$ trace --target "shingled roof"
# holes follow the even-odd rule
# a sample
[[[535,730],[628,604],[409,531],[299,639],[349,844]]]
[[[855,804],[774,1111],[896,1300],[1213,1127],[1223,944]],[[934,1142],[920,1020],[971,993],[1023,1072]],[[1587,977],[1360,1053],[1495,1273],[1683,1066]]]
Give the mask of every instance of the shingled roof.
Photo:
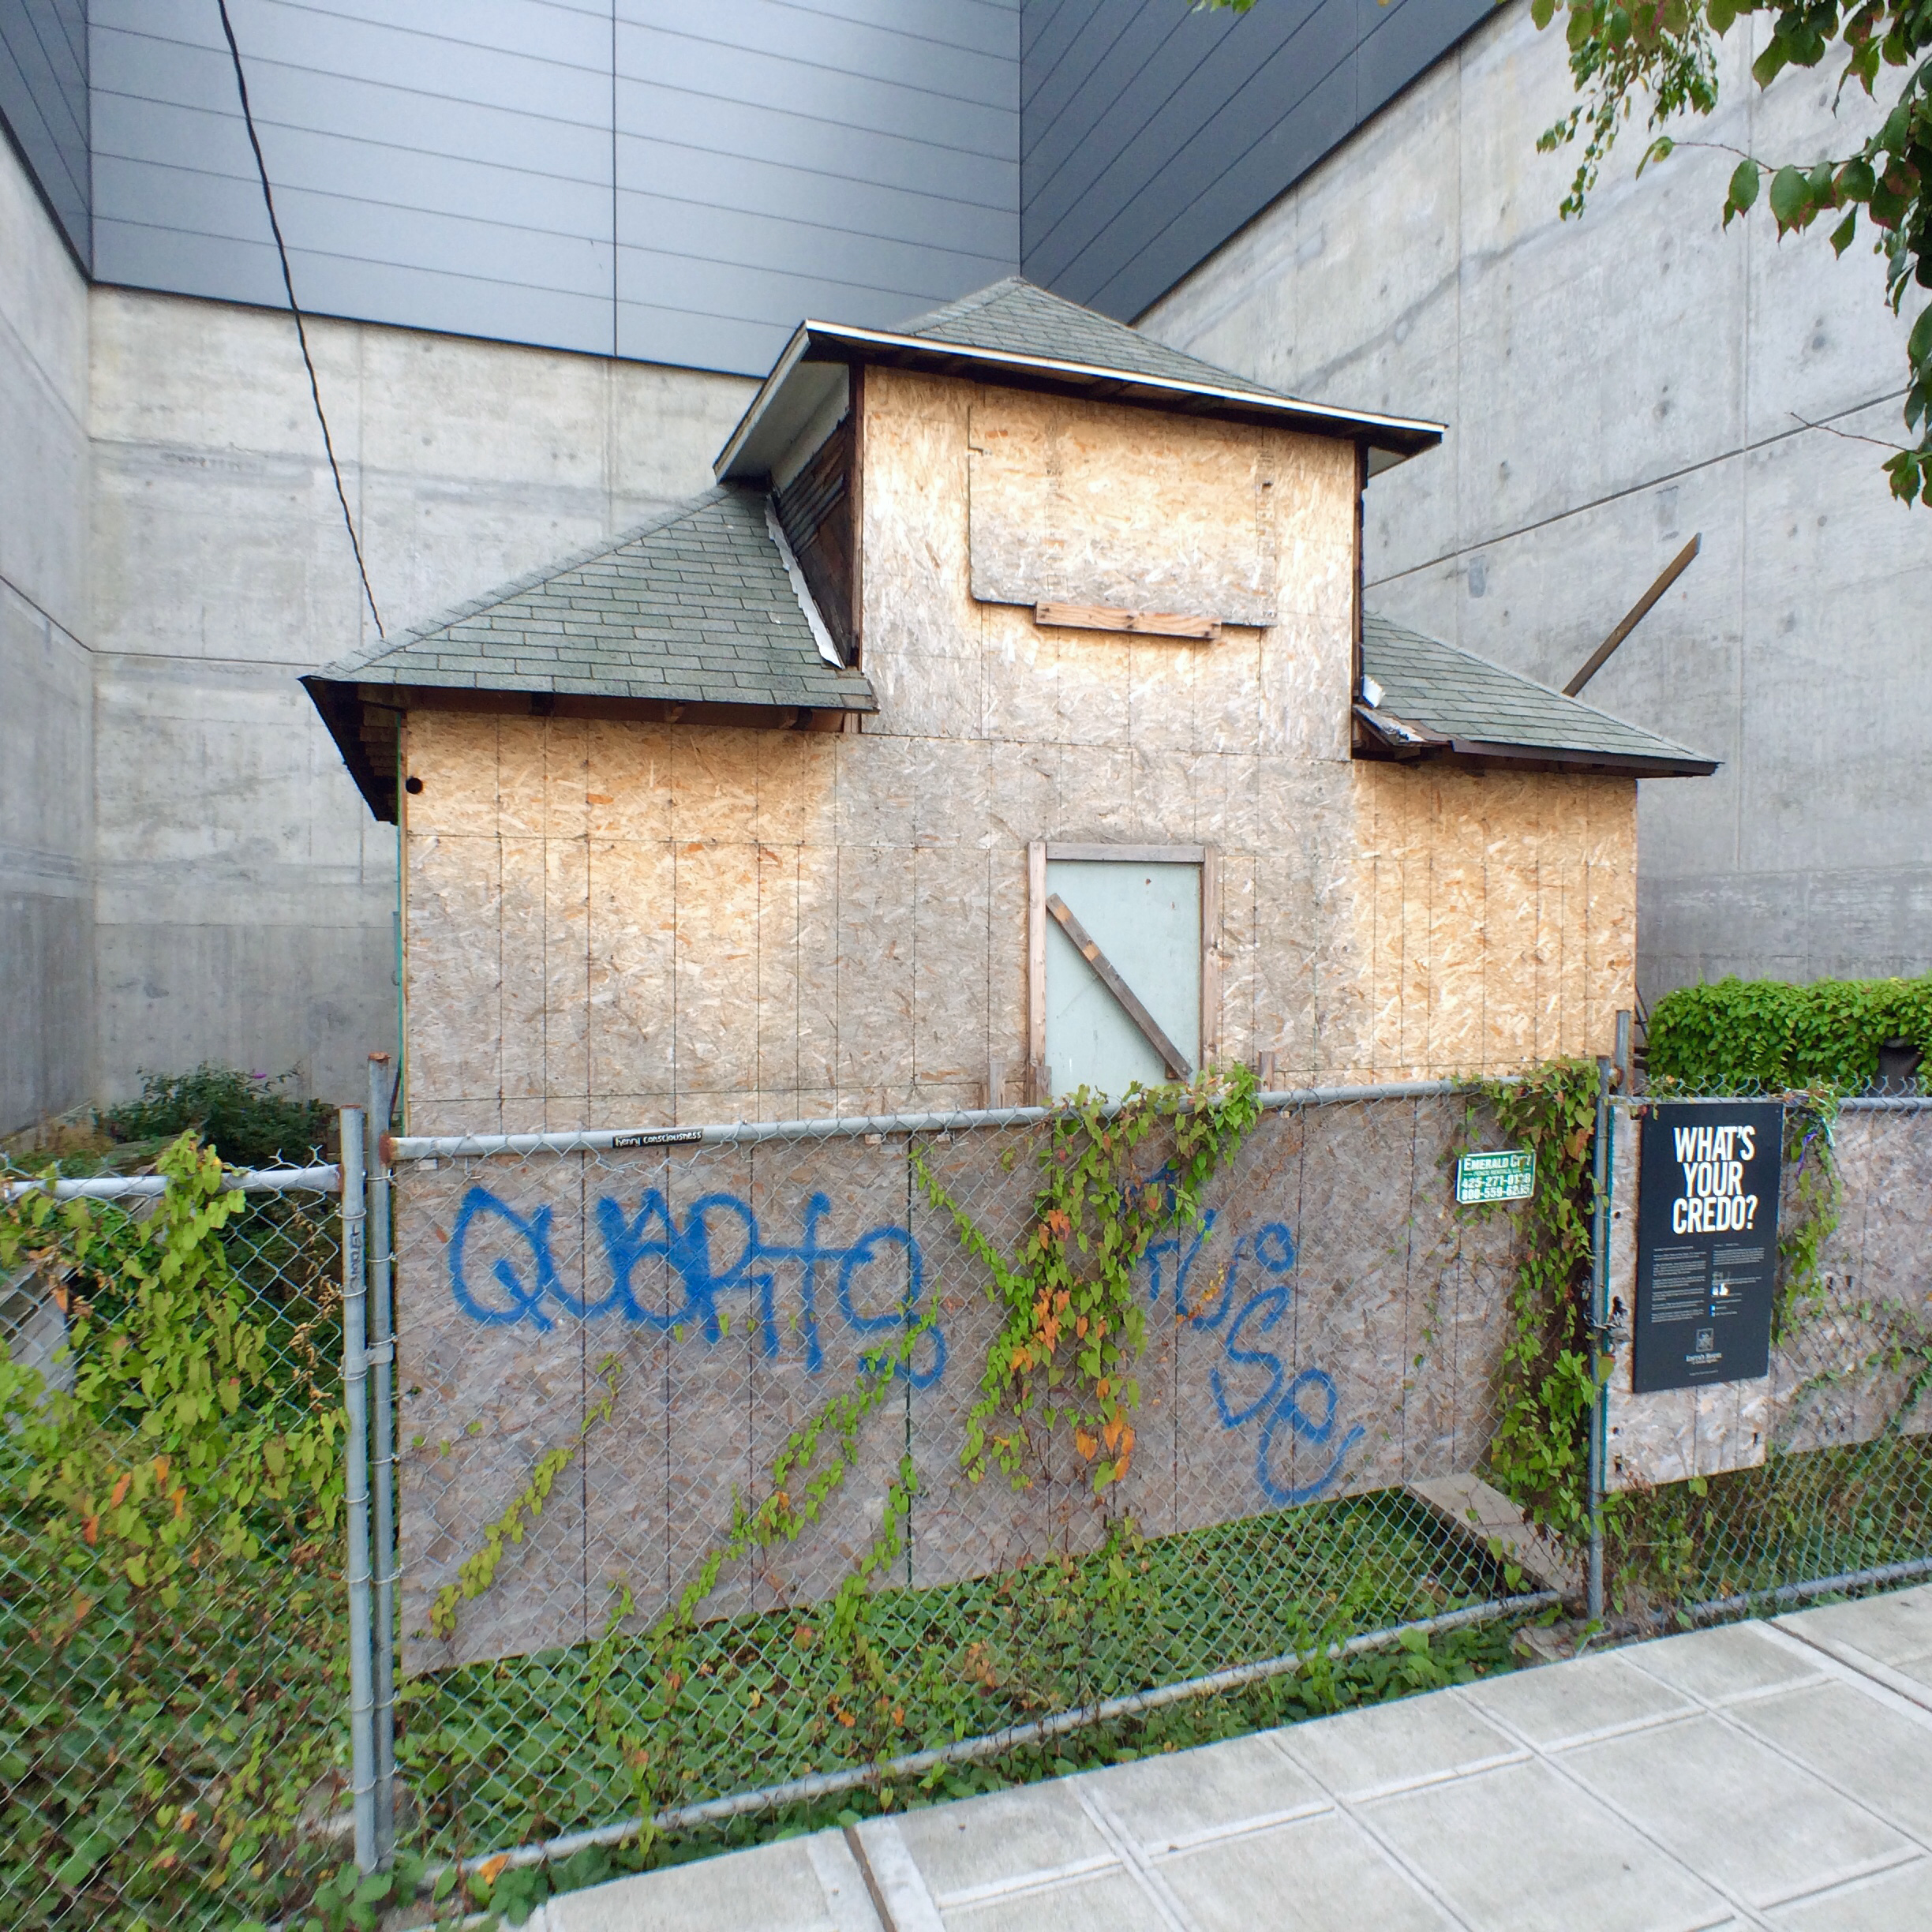
[[[904,323],[899,333],[918,339],[1140,375],[1162,381],[1196,384],[1289,401],[1282,392],[1165,346],[1133,328],[1013,276]]]
[[[413,706],[489,710],[552,715],[684,715],[719,723],[789,724],[800,713],[876,710],[873,690],[861,672],[840,664],[777,536],[763,492],[722,485],[616,539],[507,584],[399,638],[380,642],[302,679],[376,817],[394,819],[396,716]]]
[[[872,364],[1289,429],[1354,441],[1369,451],[1372,470],[1433,447],[1442,440],[1440,424],[1307,402],[1161,344],[1139,331],[1013,276],[887,331],[809,320],[800,325],[717,459],[714,470],[721,478],[751,480],[769,474],[809,425],[838,402],[848,368]]]
[[[1470,653],[1372,615],[1365,615],[1362,632],[1363,688],[1356,706],[1357,754],[1400,760],[1437,759],[1472,766],[1612,772],[1638,776],[1708,776],[1719,762]]]

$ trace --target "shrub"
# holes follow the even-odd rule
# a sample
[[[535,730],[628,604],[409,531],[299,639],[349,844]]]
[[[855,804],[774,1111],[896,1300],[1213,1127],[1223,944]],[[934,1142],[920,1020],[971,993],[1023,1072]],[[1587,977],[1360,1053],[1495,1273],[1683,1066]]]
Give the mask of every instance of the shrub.
[[[1861,1088],[1875,1077],[1880,1043],[1898,1036],[1913,1041],[1932,1061],[1932,975],[1911,979],[1822,980],[1807,986],[1773,980],[1744,981],[1735,978],[1676,990],[1660,1001],[1649,1022],[1647,1070],[1651,1076],[1704,1087],[1788,1088],[1820,1084],[1848,1089]]]
[[[294,1076],[290,1073],[271,1079],[205,1061],[188,1073],[144,1074],[141,1098],[101,1113],[99,1123],[116,1141],[170,1140],[191,1130],[230,1166],[256,1168],[282,1163],[304,1165],[325,1142],[331,1110],[320,1100],[299,1101],[279,1091]]]

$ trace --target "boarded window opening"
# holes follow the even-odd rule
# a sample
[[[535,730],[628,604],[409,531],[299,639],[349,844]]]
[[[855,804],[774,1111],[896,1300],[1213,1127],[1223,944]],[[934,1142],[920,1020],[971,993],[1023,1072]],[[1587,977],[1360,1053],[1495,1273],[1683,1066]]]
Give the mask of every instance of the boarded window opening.
[[[1036,1104],[1085,1088],[1118,1099],[1136,1082],[1147,1088],[1190,1074],[1215,1058],[1218,988],[1209,938],[1215,927],[1215,871],[1211,849],[1197,847],[1112,848],[1036,844],[1030,848],[1030,1086]]]

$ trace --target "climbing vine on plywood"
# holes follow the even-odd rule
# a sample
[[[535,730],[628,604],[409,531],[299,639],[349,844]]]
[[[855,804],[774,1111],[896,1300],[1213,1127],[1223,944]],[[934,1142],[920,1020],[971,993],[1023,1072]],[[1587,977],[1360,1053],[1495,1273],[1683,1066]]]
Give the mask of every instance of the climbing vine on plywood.
[[[1510,1291],[1508,1331],[1502,1361],[1501,1413],[1488,1452],[1490,1475],[1541,1525],[1561,1535],[1575,1537],[1588,1532],[1588,1433],[1601,1377],[1587,1326],[1594,1190],[1593,1153],[1597,1071],[1590,1061],[1550,1062],[1512,1082],[1487,1084],[1482,1089],[1507,1140],[1530,1148],[1536,1159],[1536,1185],[1522,1217],[1523,1254]]]
[[[1773,1309],[1771,1336],[1775,1346],[1808,1308],[1823,1300],[1825,1284],[1819,1263],[1824,1245],[1839,1222],[1840,1198],[1833,1140],[1836,1100],[1827,1090],[1817,1089],[1787,1096],[1784,1104],[1784,1157],[1788,1199],[1780,1219],[1778,1272]]]
[[[1038,1158],[1040,1180],[1031,1221],[1014,1256],[1008,1259],[940,1184],[915,1148],[914,1171],[931,1203],[951,1217],[963,1244],[990,1271],[990,1292],[1003,1318],[983,1371],[979,1395],[968,1413],[960,1466],[976,1481],[994,1462],[1020,1487],[1028,1482],[1029,1428],[1070,1425],[1076,1450],[1091,1466],[1096,1492],[1125,1474],[1132,1454],[1139,1391],[1130,1372],[1145,1335],[1135,1276],[1150,1242],[1163,1233],[1201,1225],[1203,1190],[1260,1118],[1256,1079],[1246,1068],[1232,1068],[1148,1091],[1136,1086],[1116,1111],[1084,1088],[1053,1117]],[[1156,1135],[1171,1136],[1173,1152],[1155,1174],[1144,1177],[1144,1150]]]

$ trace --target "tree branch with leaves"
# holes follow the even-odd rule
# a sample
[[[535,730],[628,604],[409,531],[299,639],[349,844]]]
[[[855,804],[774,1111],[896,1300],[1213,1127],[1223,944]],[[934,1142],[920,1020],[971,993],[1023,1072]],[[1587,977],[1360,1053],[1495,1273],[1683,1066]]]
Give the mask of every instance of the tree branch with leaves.
[[[1578,216],[1620,130],[1646,100],[1649,144],[1637,171],[1688,144],[1667,128],[1687,114],[1709,117],[1719,104],[1717,43],[1754,14],[1765,16],[1770,35],[1750,70],[1761,90],[1789,68],[1815,69],[1841,55],[1837,95],[1854,81],[1876,103],[1891,76],[1903,80],[1877,129],[1848,154],[1809,163],[1769,159],[1739,150],[1722,212],[1725,227],[1765,200],[1780,239],[1831,216],[1830,244],[1840,257],[1857,238],[1862,214],[1886,264],[1887,301],[1897,314],[1912,288],[1932,288],[1932,225],[1926,189],[1932,174],[1932,0],[1531,0],[1532,19],[1544,29],[1563,14],[1578,102],[1538,140],[1546,153],[1584,137],[1583,153],[1560,213]],[[1932,506],[1932,305],[1921,312],[1908,338],[1904,421],[1916,444],[1895,447],[1883,466],[1896,498]]]
[[[1539,150],[1552,153],[1582,137],[1583,153],[1560,213],[1579,217],[1620,131],[1645,102],[1649,141],[1637,173],[1681,145],[1706,146],[1666,131],[1687,114],[1709,117],[1720,101],[1717,43],[1751,15],[1768,19],[1770,39],[1751,64],[1752,77],[1763,89],[1788,68],[1815,69],[1841,54],[1839,94],[1854,80],[1876,102],[1883,81],[1900,75],[1903,82],[1878,129],[1851,153],[1812,163],[1774,160],[1739,151],[1724,207],[1724,226],[1765,200],[1780,238],[1834,215],[1830,243],[1840,257],[1856,239],[1862,212],[1886,264],[1888,302],[1898,314],[1912,288],[1932,289],[1932,222],[1926,194],[1932,172],[1932,0],[1531,0],[1531,16],[1540,30],[1563,18],[1578,101],[1538,140]],[[1917,443],[1893,446],[1884,466],[1893,495],[1904,503],[1932,505],[1932,305],[1919,314],[1908,339],[1904,425]],[[1200,10],[1246,13],[1257,0],[1194,0]]]

